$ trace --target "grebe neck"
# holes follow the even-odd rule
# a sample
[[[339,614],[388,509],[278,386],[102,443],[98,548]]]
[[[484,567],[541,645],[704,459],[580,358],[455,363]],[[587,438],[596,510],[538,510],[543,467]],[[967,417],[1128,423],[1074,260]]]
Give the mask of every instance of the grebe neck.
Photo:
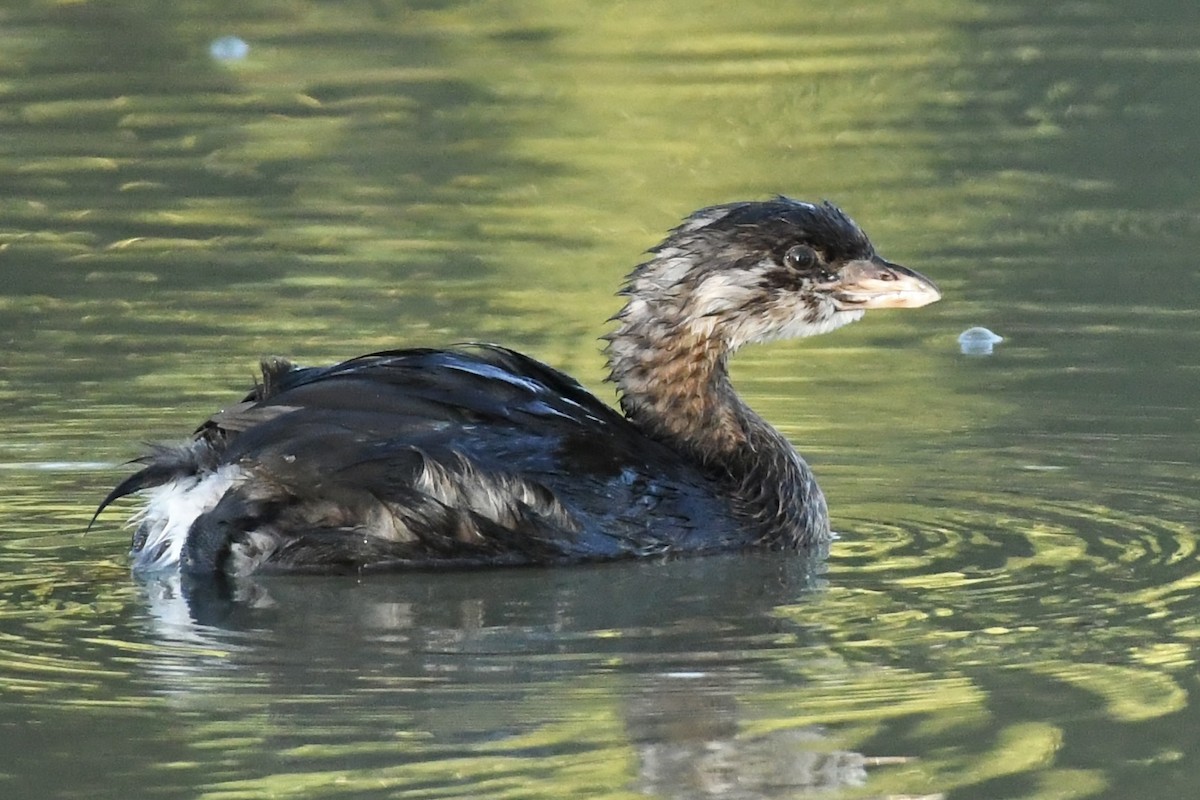
[[[743,402],[731,385],[727,363],[733,349],[699,318],[672,320],[669,315],[647,313],[644,299],[631,299],[617,318],[621,324],[608,338],[609,379],[616,384],[622,411],[641,429],[728,483],[735,507],[747,524],[761,529],[759,544],[790,546],[829,539],[825,501],[810,470],[789,442]]]
[[[650,435],[705,464],[719,463],[750,444],[753,428],[769,427],[738,397],[730,382],[727,366],[728,354],[720,342],[700,337],[688,332],[643,326],[627,321],[609,337],[609,379],[616,384],[621,407],[627,417]]]

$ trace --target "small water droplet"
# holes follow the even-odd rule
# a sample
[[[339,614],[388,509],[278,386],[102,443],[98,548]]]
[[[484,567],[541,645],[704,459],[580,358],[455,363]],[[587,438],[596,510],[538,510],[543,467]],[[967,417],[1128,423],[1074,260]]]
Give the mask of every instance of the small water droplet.
[[[968,355],[988,355],[992,353],[995,345],[1005,340],[998,335],[986,328],[977,326],[967,329],[958,336],[958,342],[962,353]]]
[[[240,61],[246,58],[250,49],[249,45],[242,39],[236,36],[229,35],[220,37],[212,41],[209,48],[210,56],[217,61],[228,62]]]

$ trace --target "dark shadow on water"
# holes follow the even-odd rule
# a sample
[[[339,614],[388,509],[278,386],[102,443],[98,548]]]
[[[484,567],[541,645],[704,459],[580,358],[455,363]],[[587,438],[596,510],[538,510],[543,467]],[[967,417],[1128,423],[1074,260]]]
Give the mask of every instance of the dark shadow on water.
[[[245,696],[271,707],[272,728],[262,745],[271,752],[314,746],[313,759],[292,766],[300,772],[321,768],[318,741],[342,745],[354,770],[435,769],[439,759],[486,768],[486,759],[499,755],[531,781],[559,757],[624,761],[633,754],[627,786],[636,792],[671,798],[742,798],[793,797],[865,783],[870,758],[838,748],[825,729],[807,724],[760,732],[748,731],[743,694],[769,683],[796,683],[781,664],[805,637],[803,626],[776,613],[779,605],[800,603],[819,587],[824,560],[776,554],[740,555],[658,563],[626,562],[565,569],[517,569],[465,572],[413,572],[367,578],[271,578],[248,583],[159,577],[142,582],[147,633],[164,645],[144,666],[158,689],[193,712],[233,707]],[[394,739],[397,728],[422,734],[417,743],[380,749],[376,742]],[[180,643],[196,644],[220,657],[198,655]],[[412,788],[415,775],[395,785]]]
[[[157,637],[193,640],[198,636],[251,632],[271,638],[319,638],[332,633],[343,641],[353,632],[361,641],[381,640],[396,632],[418,635],[432,631],[480,632],[507,629],[511,639],[537,641],[540,632],[554,632],[557,647],[572,635],[589,635],[597,631],[662,634],[677,629],[705,634],[736,624],[740,636],[753,635],[746,622],[759,617],[768,630],[777,624],[771,612],[779,605],[798,602],[804,593],[816,587],[825,562],[818,558],[770,553],[691,558],[662,562],[618,562],[558,569],[527,568],[487,570],[408,572],[363,577],[270,576],[248,579],[151,576],[141,581],[151,633]]]

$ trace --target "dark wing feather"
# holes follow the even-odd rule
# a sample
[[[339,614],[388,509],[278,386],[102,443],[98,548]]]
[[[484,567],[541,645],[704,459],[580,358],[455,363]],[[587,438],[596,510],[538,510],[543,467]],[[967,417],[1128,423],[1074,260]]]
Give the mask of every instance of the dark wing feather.
[[[150,453],[127,463],[147,465],[126,478],[110,491],[100,503],[87,526],[89,531],[103,511],[116,501],[145,489],[163,485],[179,477],[196,474],[216,467],[216,453],[209,448],[153,446]]]
[[[104,502],[202,468],[188,460],[244,465],[256,479],[233,490],[194,524],[183,556],[195,571],[213,570],[235,550],[249,564],[244,568],[359,569],[369,566],[552,562],[671,551],[727,548],[739,539],[731,515],[710,477],[640,431],[565,374],[503,347],[479,345],[450,350],[399,350],[371,354],[328,367],[296,368],[283,361],[264,363],[263,380],[243,403],[214,415],[199,428],[192,448],[153,455],[146,467],[116,488]],[[392,539],[370,533],[384,511],[386,523],[406,533]],[[267,543],[248,534],[268,531]]]

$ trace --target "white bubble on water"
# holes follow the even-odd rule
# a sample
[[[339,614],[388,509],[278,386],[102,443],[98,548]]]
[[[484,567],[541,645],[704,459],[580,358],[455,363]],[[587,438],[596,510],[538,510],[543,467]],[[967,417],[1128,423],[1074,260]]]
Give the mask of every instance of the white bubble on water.
[[[217,61],[226,62],[241,61],[247,57],[250,47],[244,40],[236,36],[228,35],[217,38],[210,43],[209,50],[210,56]]]
[[[962,353],[968,355],[991,355],[995,345],[1004,341],[1003,337],[998,335],[986,328],[977,326],[967,329],[958,336],[958,342]]]

